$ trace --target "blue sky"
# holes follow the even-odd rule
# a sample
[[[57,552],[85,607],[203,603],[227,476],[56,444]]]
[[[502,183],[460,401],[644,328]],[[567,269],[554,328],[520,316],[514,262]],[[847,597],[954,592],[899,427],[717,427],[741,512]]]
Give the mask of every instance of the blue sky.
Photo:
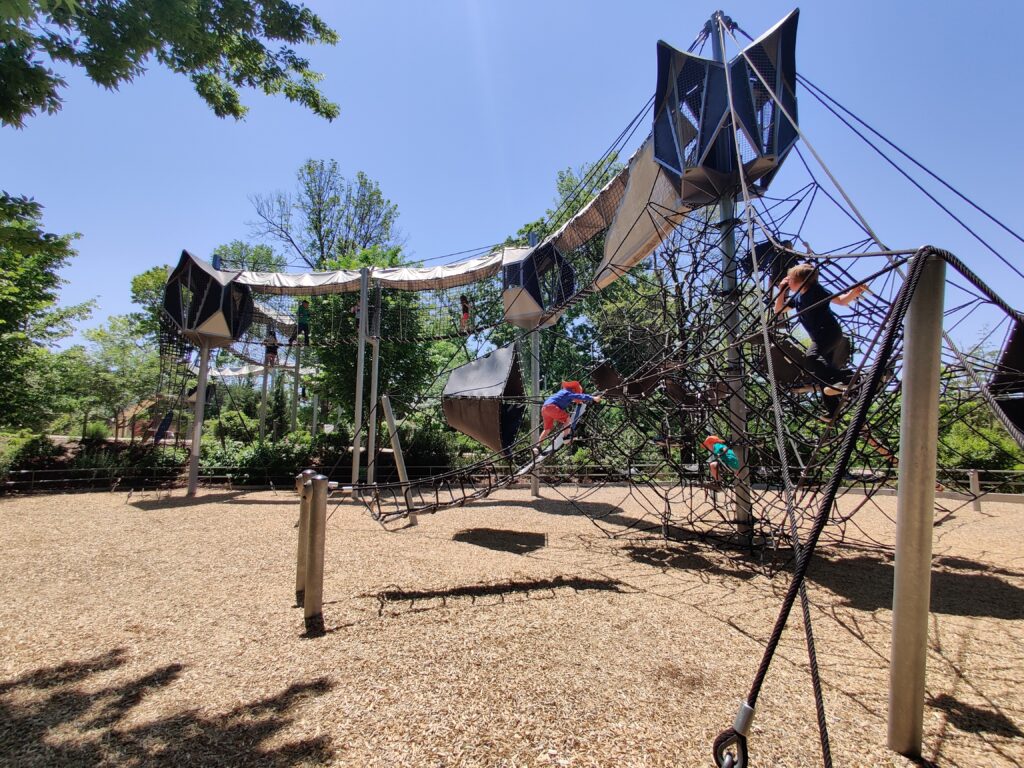
[[[63,111],[29,120],[24,130],[0,129],[0,188],[43,202],[48,231],[83,233],[62,295],[65,302],[97,299],[94,323],[130,309],[129,278],[151,266],[174,262],[183,247],[205,257],[219,244],[248,237],[252,194],[293,189],[296,170],[306,158],[336,158],[346,176],[365,170],[397,205],[410,259],[425,259],[502,240],[553,203],[556,171],[597,159],[649,97],[655,82],[655,43],[659,38],[686,49],[718,3],[517,0],[513,2],[394,0],[370,3],[307,3],[341,34],[339,46],[309,49],[314,68],[326,74],[322,89],[341,106],[341,117],[331,124],[280,98],[243,93],[251,112],[243,122],[217,119],[194,94],[188,81],[154,66],[146,75],[112,93],[69,71]],[[1022,143],[1014,132],[1024,110],[1011,74],[1017,70],[1023,12],[1017,3],[867,2],[814,2],[802,6],[797,46],[797,69],[1006,222],[1017,226],[1015,173],[1024,168]],[[960,254],[992,282],[1006,287],[1009,272],[884,167],[801,91],[801,126],[881,236],[896,248],[933,242]],[[795,6],[786,3],[743,1],[722,8],[756,38]],[[992,238],[1018,264],[1020,249],[1005,237]],[[825,225],[811,243],[837,244]],[[771,192],[782,192],[789,176],[781,174]]]

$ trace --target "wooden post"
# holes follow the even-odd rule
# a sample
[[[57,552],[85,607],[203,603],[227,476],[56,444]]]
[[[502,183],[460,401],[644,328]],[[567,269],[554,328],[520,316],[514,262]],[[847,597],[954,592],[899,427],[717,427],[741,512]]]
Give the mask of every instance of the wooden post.
[[[325,629],[322,611],[323,581],[326,519],[326,506],[328,491],[328,477],[317,473],[310,478],[311,496],[309,503],[304,603],[304,619],[306,634],[310,636],[322,635]]]
[[[969,476],[970,490],[974,497],[972,504],[973,511],[981,512],[981,502],[980,498],[981,494],[980,479],[980,472],[976,468],[968,471]]]
[[[300,497],[300,503],[298,529],[297,561],[295,590],[296,606],[304,606],[304,601],[308,539],[309,506],[312,489],[311,478],[318,473],[311,469],[307,469],[296,476],[296,490]]]

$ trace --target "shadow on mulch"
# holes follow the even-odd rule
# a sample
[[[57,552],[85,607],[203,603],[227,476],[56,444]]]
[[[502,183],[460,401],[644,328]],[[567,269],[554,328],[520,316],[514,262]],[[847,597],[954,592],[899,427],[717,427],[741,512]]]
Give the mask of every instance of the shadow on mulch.
[[[1024,619],[1024,590],[999,578],[995,570],[990,571],[986,564],[956,557],[958,571],[934,568],[931,577],[931,611],[939,614],[1017,620]],[[845,599],[847,605],[858,610],[871,611],[879,609],[891,609],[894,567],[891,561],[868,555],[832,558],[819,554],[812,563],[807,575],[808,579]]]
[[[168,664],[133,680],[86,692],[76,687],[93,675],[123,666],[128,661],[125,650],[118,648],[93,658],[42,668],[12,680],[0,681],[0,733],[3,737],[5,765],[28,766],[130,764],[171,768],[186,764],[218,765],[255,764],[280,767],[313,764],[330,759],[334,754],[326,737],[303,739],[272,749],[257,746],[291,723],[291,711],[306,698],[328,692],[333,685],[325,678],[295,684],[275,695],[236,706],[228,712],[207,716],[190,709],[137,726],[124,722],[143,699],[176,682],[183,668],[180,664]],[[16,701],[18,691],[49,691],[46,697],[30,694]]]
[[[452,536],[453,541],[471,544],[493,550],[522,555],[533,552],[546,546],[547,540],[546,534],[541,533],[483,528],[476,528],[460,531]]]
[[[522,506],[547,514],[562,516],[577,516],[582,514],[591,519],[605,523],[619,525],[625,528],[636,528],[640,530],[660,526],[658,522],[651,519],[638,518],[623,514],[621,507],[606,503],[581,501],[545,499],[535,499],[530,501],[508,500],[503,500],[499,502],[502,506]]]
[[[472,603],[479,597],[499,597],[503,602],[506,596],[520,594],[529,597],[531,593],[566,588],[576,591],[603,591],[621,593],[625,591],[621,582],[609,579],[591,579],[579,577],[563,577],[560,576],[548,579],[518,580],[486,584],[476,584],[430,590],[409,590],[395,589],[360,595],[360,597],[374,597],[379,601],[378,614],[382,615],[387,606],[408,601],[410,609],[421,611],[430,610],[432,606],[414,607],[417,602],[440,600],[439,608],[445,606],[449,598],[469,598]]]
[[[951,724],[961,731],[972,733],[989,733],[999,736],[1010,738],[1019,738],[1024,734],[1009,718],[1000,711],[986,709],[967,704],[947,694],[943,694],[927,701],[928,706],[946,713]]]
[[[148,499],[142,498],[130,501],[129,505],[143,511],[188,507],[193,507],[211,504],[228,503],[236,503],[239,497],[245,491],[229,491],[218,493],[201,495],[194,497],[187,497],[177,496],[154,499]]]
[[[753,578],[756,574],[754,570],[747,568],[727,568],[700,554],[694,549],[668,545],[657,546],[627,546],[624,551],[634,562],[666,569],[691,570],[703,573],[747,580]]]

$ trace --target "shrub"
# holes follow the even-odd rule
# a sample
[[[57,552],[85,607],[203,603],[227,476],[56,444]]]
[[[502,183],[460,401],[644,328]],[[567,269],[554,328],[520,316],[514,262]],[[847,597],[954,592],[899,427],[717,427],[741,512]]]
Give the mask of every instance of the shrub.
[[[48,436],[41,434],[35,434],[27,430],[16,433],[0,436],[0,473],[5,473],[12,470],[33,469],[44,468],[53,464],[64,455],[64,448],[51,440]]]
[[[229,440],[247,442],[257,439],[259,434],[259,425],[258,420],[250,417],[238,410],[226,410],[221,413],[218,419],[214,420],[206,434],[211,434],[219,440]]]
[[[105,423],[101,422],[89,422],[84,431],[83,439],[90,440],[106,440],[110,435],[109,429]]]

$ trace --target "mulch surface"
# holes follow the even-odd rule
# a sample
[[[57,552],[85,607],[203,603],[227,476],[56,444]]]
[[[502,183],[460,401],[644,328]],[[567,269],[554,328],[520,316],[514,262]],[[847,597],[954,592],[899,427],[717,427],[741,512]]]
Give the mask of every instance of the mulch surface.
[[[304,638],[302,610],[294,606],[297,500],[291,493],[203,490],[197,500],[151,494],[100,493],[0,499],[0,766],[240,766],[711,766],[711,742],[732,720],[752,681],[789,580],[785,571],[773,576],[742,554],[697,543],[668,543],[653,536],[609,538],[547,488],[542,508],[517,487],[463,508],[422,517],[418,526],[386,532],[352,501],[329,505],[324,592],[325,635]],[[1024,505],[985,503],[980,513],[966,506],[941,517],[935,532],[923,761],[913,762],[886,749],[894,498],[859,512],[845,545],[820,548],[807,582],[835,766],[1022,766],[1024,756]],[[750,739],[752,766],[820,766],[821,758],[803,627],[796,607],[762,690]],[[607,488],[587,498],[620,505],[622,494]]]

